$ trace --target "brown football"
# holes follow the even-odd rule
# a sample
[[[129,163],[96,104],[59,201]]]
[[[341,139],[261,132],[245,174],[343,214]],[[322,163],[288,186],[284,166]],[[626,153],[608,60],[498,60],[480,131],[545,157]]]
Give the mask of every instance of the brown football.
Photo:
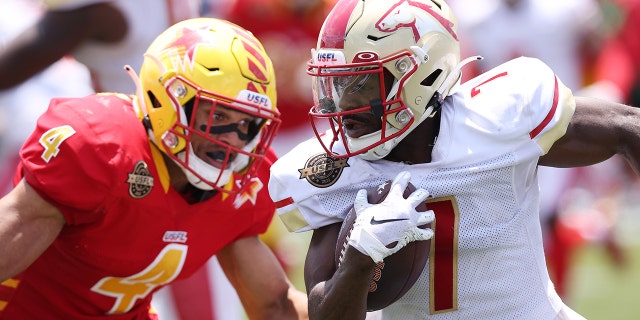
[[[394,254],[389,256],[377,265],[371,280],[367,300],[367,311],[373,311],[383,309],[399,299],[410,289],[417,280],[425,266],[429,256],[431,240],[425,241],[413,241]],[[348,244],[348,239],[354,224],[356,216],[353,206],[345,218],[340,230],[336,247],[335,258],[336,268],[340,264],[344,251]],[[368,191],[368,203],[376,204],[382,202],[389,192],[392,180],[390,180],[383,184]],[[405,198],[417,189],[410,182],[404,193]],[[427,210],[425,203],[421,203],[416,209],[421,212]],[[429,228],[431,224],[426,224],[420,228]]]

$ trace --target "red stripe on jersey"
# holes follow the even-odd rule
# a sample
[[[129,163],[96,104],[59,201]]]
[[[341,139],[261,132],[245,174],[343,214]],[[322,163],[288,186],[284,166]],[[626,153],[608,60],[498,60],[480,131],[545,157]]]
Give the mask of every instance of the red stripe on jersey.
[[[343,49],[347,26],[348,22],[353,10],[360,0],[340,0],[335,6],[327,18],[322,30],[320,47],[324,48]]]
[[[432,210],[437,215],[434,232],[438,235],[432,239],[431,253],[432,263],[431,261],[432,273],[431,278],[433,281],[431,285],[432,289],[431,294],[432,311],[437,312],[441,312],[449,310],[455,310],[457,307],[457,265],[458,247],[457,222],[456,211],[451,201],[445,200],[441,201],[427,202],[427,209]]]
[[[555,114],[557,107],[559,99],[559,89],[558,80],[556,76],[555,78],[555,83],[553,103],[552,107],[549,112],[545,118],[534,130],[530,132],[530,136],[532,139],[534,138],[541,133],[543,129],[547,126]]]
[[[275,202],[276,208],[278,209],[284,207],[293,203],[294,203],[293,199],[290,197],[289,197],[282,200]]]

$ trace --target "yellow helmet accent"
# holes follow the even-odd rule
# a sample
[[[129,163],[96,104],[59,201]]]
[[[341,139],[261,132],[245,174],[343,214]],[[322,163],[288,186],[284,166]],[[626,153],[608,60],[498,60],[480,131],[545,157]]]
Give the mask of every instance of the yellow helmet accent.
[[[139,77],[138,103],[151,140],[166,154],[183,168],[191,183],[202,189],[221,188],[231,179],[231,172],[248,172],[255,159],[261,158],[271,142],[279,124],[279,113],[276,108],[276,86],[273,66],[261,43],[248,31],[239,26],[224,20],[209,18],[194,18],[177,23],[158,36],[146,51]],[[243,112],[255,117],[256,131],[251,136],[245,148],[236,149],[215,138],[212,121],[208,121],[208,129],[193,128],[193,114],[202,100],[210,101],[214,105]],[[198,158],[189,144],[194,133],[226,148],[225,168],[219,169]],[[215,117],[213,109],[209,117]]]

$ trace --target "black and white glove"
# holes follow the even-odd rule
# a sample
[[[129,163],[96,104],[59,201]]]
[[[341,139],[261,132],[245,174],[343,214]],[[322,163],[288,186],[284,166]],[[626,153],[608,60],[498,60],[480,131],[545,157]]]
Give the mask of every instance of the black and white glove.
[[[370,204],[367,199],[367,191],[363,189],[358,192],[355,200],[354,207],[357,216],[348,243],[362,253],[372,258],[376,263],[382,261],[386,257],[398,251],[412,241],[428,240],[434,236],[432,229],[422,229],[417,227],[434,221],[434,214],[432,210],[419,212],[415,209],[420,203],[425,201],[429,194],[425,189],[417,189],[406,199],[402,196],[410,178],[410,172],[401,172],[394,179],[390,190],[384,201],[378,204]]]

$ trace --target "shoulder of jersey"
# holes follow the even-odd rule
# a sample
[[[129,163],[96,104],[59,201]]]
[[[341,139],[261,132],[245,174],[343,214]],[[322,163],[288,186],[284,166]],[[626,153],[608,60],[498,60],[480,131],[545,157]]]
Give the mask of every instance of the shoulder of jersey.
[[[541,87],[553,85],[555,76],[553,71],[550,67],[540,60],[536,58],[524,57],[519,57],[504,63],[462,84],[457,91],[475,99],[481,99],[485,97],[506,96],[512,95],[517,96],[527,94],[539,89]]]
[[[538,59],[525,57],[520,57],[505,63],[461,85],[456,92],[455,108],[464,110],[477,127],[506,136],[520,135],[528,132],[544,119],[554,104],[554,96],[556,92],[556,78],[554,73],[548,66]]]
[[[99,134],[103,140],[112,135],[118,136],[129,137],[135,132],[140,131],[141,126],[135,125],[139,121],[132,106],[131,97],[125,95],[108,93],[110,94],[95,94],[79,98],[56,98],[52,99],[49,110],[43,116],[69,125],[77,131],[89,130],[90,135]]]

